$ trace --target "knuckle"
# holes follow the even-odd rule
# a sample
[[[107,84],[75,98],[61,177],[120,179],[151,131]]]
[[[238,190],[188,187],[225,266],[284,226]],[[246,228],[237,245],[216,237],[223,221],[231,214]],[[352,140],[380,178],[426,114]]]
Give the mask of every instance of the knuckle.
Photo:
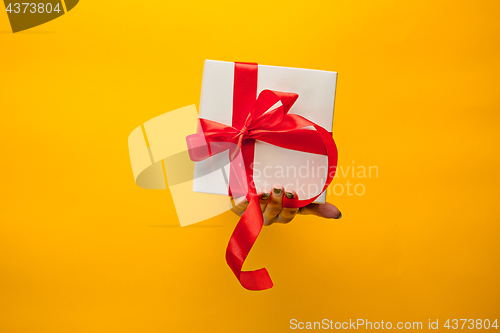
[[[283,209],[283,210],[280,215],[281,215],[285,218],[290,219],[294,217],[297,214],[298,210],[299,209]]]
[[[269,214],[275,216],[279,214],[281,210],[281,208],[277,206],[267,206],[266,211]]]
[[[273,223],[272,220],[272,219],[264,217],[264,226],[269,226]]]
[[[277,217],[277,222],[281,224],[286,224],[292,221],[293,217],[287,217],[280,214],[278,218]]]

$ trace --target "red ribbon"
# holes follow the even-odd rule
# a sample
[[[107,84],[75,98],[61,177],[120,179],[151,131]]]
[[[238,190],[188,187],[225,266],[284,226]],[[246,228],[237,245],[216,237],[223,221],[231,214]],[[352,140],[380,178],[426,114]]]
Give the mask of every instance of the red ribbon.
[[[327,155],[328,161],[328,176],[321,194],[331,182],[335,174],[338,154],[335,143],[330,133],[320,126],[298,115],[287,114],[298,97],[298,94],[266,90],[262,90],[257,99],[257,77],[258,65],[253,63],[235,63],[233,99],[233,110],[232,127],[206,119],[199,118],[202,132],[188,136],[187,141],[190,157],[194,161],[200,161],[229,149],[231,162],[238,153],[237,146],[241,151],[246,172],[243,176],[232,163],[230,177],[247,179],[238,191],[244,189],[249,203],[245,211],[233,232],[226,251],[226,261],[244,288],[251,290],[265,290],[273,286],[270,276],[265,268],[253,271],[242,271],[242,267],[263,226],[263,218],[253,178],[253,168],[255,139],[284,148],[311,153]],[[314,201],[318,196],[305,200],[283,198],[283,207],[294,208],[303,207]],[[315,130],[303,128],[311,125]],[[230,194],[235,192],[234,188],[230,189]]]

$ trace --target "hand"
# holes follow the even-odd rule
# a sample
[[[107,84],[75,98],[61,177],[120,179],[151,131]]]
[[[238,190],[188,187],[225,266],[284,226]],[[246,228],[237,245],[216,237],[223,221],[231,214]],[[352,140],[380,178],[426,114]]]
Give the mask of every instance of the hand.
[[[298,198],[296,192],[291,190],[285,192],[282,186],[278,185],[274,185],[272,191],[263,191],[258,193],[259,201],[264,220],[264,225],[268,226],[274,223],[289,223],[297,214],[310,215],[314,215],[325,218],[336,219],[340,219],[342,215],[338,208],[330,203],[320,204],[313,203],[301,208],[284,208],[282,205],[283,195],[286,195],[288,199]],[[243,196],[238,203],[233,205],[231,210],[241,217],[248,205],[248,203]]]

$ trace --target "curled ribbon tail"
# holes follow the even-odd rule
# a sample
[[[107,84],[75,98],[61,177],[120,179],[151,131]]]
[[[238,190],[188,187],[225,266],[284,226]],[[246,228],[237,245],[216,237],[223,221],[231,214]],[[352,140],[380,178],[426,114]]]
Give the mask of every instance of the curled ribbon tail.
[[[226,261],[229,266],[243,287],[249,290],[263,290],[273,288],[273,283],[266,269],[264,268],[253,271],[242,271],[243,264],[257,238],[259,235],[263,225],[263,218],[257,195],[254,192],[251,196],[248,206],[234,230],[226,250]]]

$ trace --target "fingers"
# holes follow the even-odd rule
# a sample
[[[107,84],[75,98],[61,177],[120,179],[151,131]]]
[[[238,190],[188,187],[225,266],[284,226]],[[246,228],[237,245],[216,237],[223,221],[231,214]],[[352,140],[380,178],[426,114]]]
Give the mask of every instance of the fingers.
[[[260,207],[262,212],[263,213],[266,207],[271,196],[271,191],[267,190],[264,190],[258,194]]]
[[[299,209],[299,214],[308,215],[315,215],[323,218],[336,219],[341,219],[342,215],[338,208],[332,204],[329,203],[321,204],[312,203],[308,205]]]
[[[281,211],[277,217],[275,221],[277,223],[288,223],[295,217],[298,212],[299,208],[289,208],[283,207]],[[284,195],[289,199],[299,198],[298,197],[296,192],[292,190],[287,190]]]
[[[247,201],[246,197],[242,196],[243,197],[235,198],[236,199],[231,198],[231,210],[239,216],[242,216],[248,206],[249,202]],[[270,191],[266,190],[258,193],[259,202],[260,206],[262,212],[264,212],[271,195]]]
[[[270,199],[268,199],[268,203],[263,212],[264,225],[268,225],[272,224],[281,211],[282,209],[283,191],[283,187],[279,185],[274,185],[271,194]]]
[[[289,223],[297,214],[308,215],[315,215],[323,218],[332,219],[340,219],[342,214],[337,207],[330,203],[320,204],[313,203],[301,208],[283,208],[283,195],[286,195],[290,199],[298,199],[296,192],[292,190],[284,191],[283,187],[279,185],[274,185],[272,191],[264,190],[258,193],[259,203],[263,215],[264,225],[268,226],[274,223]],[[242,216],[249,204],[245,196],[234,199],[231,199],[232,206],[231,210],[239,216]]]
[[[243,216],[242,215],[246,209],[249,203],[246,199],[246,197],[245,196],[241,196],[241,197],[233,199],[232,197],[231,200],[231,210],[236,214],[239,216]]]

